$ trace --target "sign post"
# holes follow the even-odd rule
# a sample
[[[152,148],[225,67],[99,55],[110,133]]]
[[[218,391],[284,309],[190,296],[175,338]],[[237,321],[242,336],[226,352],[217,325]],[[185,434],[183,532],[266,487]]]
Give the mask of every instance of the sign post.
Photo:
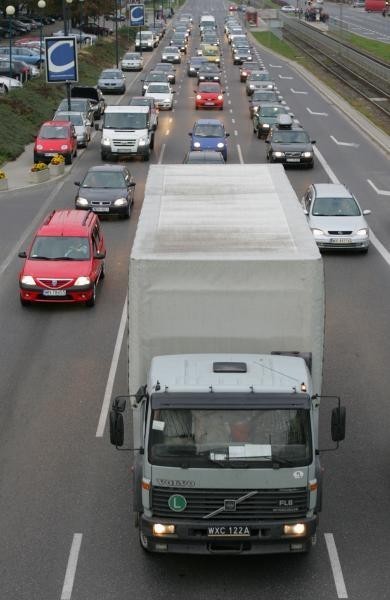
[[[67,87],[68,110],[71,111],[70,92],[70,83],[78,81],[77,44],[77,39],[73,36],[67,37],[47,37],[44,39],[45,45],[45,53],[46,59],[45,63],[46,73],[46,81],[49,83],[65,83]]]
[[[146,25],[145,24],[145,5],[143,4],[130,5],[130,26],[139,26],[139,33],[141,34],[142,26]],[[142,56],[142,47],[140,44],[140,53]]]

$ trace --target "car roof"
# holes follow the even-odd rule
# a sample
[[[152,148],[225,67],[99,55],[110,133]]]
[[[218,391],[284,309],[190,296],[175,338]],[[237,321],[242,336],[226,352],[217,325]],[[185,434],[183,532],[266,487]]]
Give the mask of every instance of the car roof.
[[[333,197],[338,197],[343,198],[352,196],[351,192],[342,184],[330,183],[317,183],[312,185],[315,188],[317,197],[329,197],[330,195]]]
[[[67,209],[63,210],[55,210],[47,216],[35,235],[44,236],[85,236],[88,232],[89,228],[98,218],[91,212],[80,211],[75,209]]]
[[[49,120],[51,121],[46,121],[42,123],[41,127],[44,126],[52,126],[56,127],[63,126],[70,126],[71,124],[72,123],[68,120],[58,121],[60,120]]]
[[[103,171],[103,172],[110,171],[116,172],[117,171],[119,172],[128,171],[128,167],[126,165],[110,164],[106,164],[102,165],[97,165],[93,166],[88,169],[88,172],[92,172]]]

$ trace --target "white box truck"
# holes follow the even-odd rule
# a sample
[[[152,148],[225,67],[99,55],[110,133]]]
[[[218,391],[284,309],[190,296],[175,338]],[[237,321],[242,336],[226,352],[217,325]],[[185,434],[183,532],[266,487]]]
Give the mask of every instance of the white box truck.
[[[322,261],[295,194],[281,165],[231,165],[227,168],[211,165],[152,165],[149,170],[143,205],[130,260],[129,297],[129,385],[133,417],[134,474],[133,509],[142,547],[151,552],[211,554],[225,553],[252,554],[308,551],[314,540],[321,503],[322,474],[319,453],[318,429],[323,353],[324,317],[324,286]],[[110,415],[110,440],[118,447],[123,446],[125,397],[115,398]],[[345,413],[338,397],[332,413],[332,440],[338,444],[344,437]]]
[[[101,143],[101,158],[103,161],[112,159],[114,157],[140,156],[145,160],[149,160],[151,151],[154,146],[154,124],[150,122],[150,111],[148,106],[121,106],[111,105],[106,107],[103,117],[101,128],[102,132]]]

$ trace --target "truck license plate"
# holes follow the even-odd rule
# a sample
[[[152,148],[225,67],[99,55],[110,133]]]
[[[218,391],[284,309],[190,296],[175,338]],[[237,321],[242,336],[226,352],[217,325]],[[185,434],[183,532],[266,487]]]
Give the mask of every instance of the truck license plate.
[[[236,525],[234,526],[212,526],[208,527],[208,537],[247,537],[251,535],[250,530],[248,526],[238,526]]]

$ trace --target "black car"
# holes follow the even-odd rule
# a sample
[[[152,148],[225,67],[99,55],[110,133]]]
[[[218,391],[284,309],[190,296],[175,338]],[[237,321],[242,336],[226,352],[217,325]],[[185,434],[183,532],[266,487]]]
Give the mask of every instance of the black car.
[[[185,53],[187,53],[187,45],[188,45],[186,37],[180,34],[179,36],[174,35],[170,43],[171,46],[174,46],[179,48],[180,52]]]
[[[253,130],[259,139],[267,136],[272,126],[278,122],[279,115],[289,115],[293,118],[289,108],[278,103],[265,102],[260,105],[258,110],[254,113],[253,120]]]
[[[71,98],[70,103],[70,110],[83,113],[86,117],[91,123],[93,126],[94,122],[95,109],[91,101],[87,98]],[[56,111],[57,112],[61,112],[68,111],[68,99],[64,98],[60,103]]]
[[[76,85],[71,88],[71,98],[77,98],[88,99],[91,103],[94,109],[94,119],[99,120],[104,112],[106,106],[106,102],[102,92],[97,86],[88,86]]]
[[[314,153],[313,144],[315,144],[315,140],[311,140],[307,132],[301,127],[293,123],[291,116],[287,115],[279,115],[278,119],[278,123],[271,127],[270,131],[266,140],[267,148],[267,160],[272,163],[281,163],[285,165],[300,166],[311,168],[314,166]]]
[[[241,65],[244,62],[251,61],[252,59],[251,49],[248,47],[243,47],[245,48],[238,47],[235,51],[233,55],[233,64],[237,65]]]
[[[79,189],[75,197],[75,209],[91,210],[100,215],[116,214],[124,218],[129,218],[134,200],[134,189],[136,184],[127,167],[123,165],[107,165],[92,166],[87,172],[84,178],[81,182],[74,182]]]
[[[165,83],[169,81],[167,73],[163,71],[150,71],[145,77],[145,78],[141,80],[142,82],[142,95],[144,95],[148,87],[148,86],[151,82],[156,83]]]
[[[247,77],[253,72],[251,71],[258,71],[262,69],[262,65],[259,63],[255,61],[250,60],[250,61],[247,60],[242,62],[240,66],[240,81],[242,82],[246,82]]]
[[[168,80],[171,84],[175,84],[176,80],[176,70],[173,64],[171,63],[160,63],[162,62],[155,64],[153,71],[157,72],[160,71],[166,73]]]
[[[221,72],[219,68],[215,63],[206,62],[199,67],[198,76],[198,82],[210,81],[219,82],[221,81]]]
[[[83,24],[80,28],[82,32],[97,35],[105,36],[112,35],[114,31],[110,28],[102,26],[97,24],[92,23]]]
[[[201,151],[191,151],[187,152],[184,158],[183,163],[188,164],[221,164],[225,165],[226,163],[221,152],[219,152],[212,150],[205,150]]]
[[[208,63],[208,59],[202,56],[194,56],[188,61],[187,66],[187,75],[191,77],[197,77],[199,69],[200,69],[203,64]]]
[[[254,114],[258,111],[260,105],[264,102],[268,102],[284,104],[283,98],[278,91],[274,90],[256,90],[250,98],[249,102],[249,106],[250,118],[253,118]]]

